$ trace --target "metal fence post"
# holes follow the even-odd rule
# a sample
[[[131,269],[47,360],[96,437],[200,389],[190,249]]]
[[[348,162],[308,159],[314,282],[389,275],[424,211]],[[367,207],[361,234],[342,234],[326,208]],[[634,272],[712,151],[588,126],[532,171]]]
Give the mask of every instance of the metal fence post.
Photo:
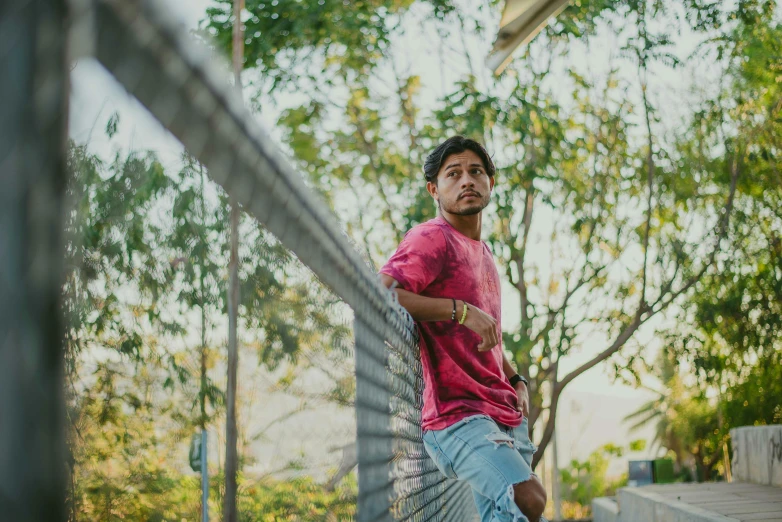
[[[66,64],[66,6],[64,0],[12,0],[0,3],[0,172],[0,371],[0,518],[17,522],[59,521],[65,519],[65,455],[62,377],[62,322],[59,308],[64,256],[62,229],[66,180],[65,156],[67,131],[68,71]]]

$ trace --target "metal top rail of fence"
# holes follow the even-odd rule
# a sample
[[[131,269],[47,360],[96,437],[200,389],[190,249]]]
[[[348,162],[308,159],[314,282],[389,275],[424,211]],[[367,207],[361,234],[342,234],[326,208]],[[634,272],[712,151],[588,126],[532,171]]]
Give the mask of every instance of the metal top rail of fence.
[[[423,450],[420,417],[423,382],[414,323],[358,255],[326,206],[310,190],[243,105],[208,53],[169,16],[163,3],[150,0],[73,0],[69,5],[70,47],[76,55],[92,55],[171,132],[208,170],[209,176],[256,218],[353,309],[355,317],[356,397],[359,491],[358,520],[464,520],[476,516],[467,486],[443,478]],[[42,235],[30,234],[25,245],[24,232],[37,231],[36,217],[30,214],[29,201],[51,201],[49,208],[62,208],[64,120],[67,115],[66,16],[64,0],[38,0],[0,8],[0,27],[17,27],[31,35],[28,39],[14,31],[4,32],[6,41],[0,41],[0,66],[17,65],[29,90],[26,94],[14,88],[21,79],[0,79],[0,94],[7,93],[38,119],[26,120],[23,114],[0,127],[0,135],[14,135],[15,125],[24,130],[6,152],[0,151],[0,163],[19,167],[2,183],[11,189],[3,200],[24,202],[29,208],[4,208],[0,224],[18,243],[3,241],[2,250],[23,249],[19,264],[42,255],[57,255],[56,240],[43,249],[36,246]],[[39,308],[56,302],[59,280],[25,273],[17,286],[2,281],[3,299],[16,295],[34,311],[29,324],[13,325],[11,314],[2,319],[2,336],[53,318],[57,314]],[[5,388],[0,385],[0,415],[21,422],[26,414],[10,403],[8,397],[31,390],[23,376],[56,375],[59,363],[51,362],[52,354],[59,354],[58,327],[49,327],[47,339],[34,341],[48,367],[36,370],[29,368]],[[9,471],[0,471],[0,502],[7,503],[26,484],[40,488],[45,466],[57,462],[56,453],[28,472],[21,484],[14,484]],[[7,446],[0,453],[0,470],[24,457]],[[18,520],[44,520],[21,504],[28,493],[16,501]],[[0,442],[15,441],[14,423],[2,422]],[[23,348],[20,342],[2,344],[2,357]],[[61,427],[54,426],[49,444],[62,445]],[[32,278],[43,285],[39,296],[24,286]],[[41,395],[40,401],[54,408],[53,420],[62,404]],[[24,362],[13,361],[0,377],[16,371]],[[37,168],[39,183],[24,177]],[[47,445],[42,441],[37,449],[29,444],[25,450],[34,453]],[[55,385],[44,391],[58,398]],[[35,396],[26,407],[36,408]],[[59,226],[56,217],[46,225]],[[56,258],[48,268],[57,270]]]

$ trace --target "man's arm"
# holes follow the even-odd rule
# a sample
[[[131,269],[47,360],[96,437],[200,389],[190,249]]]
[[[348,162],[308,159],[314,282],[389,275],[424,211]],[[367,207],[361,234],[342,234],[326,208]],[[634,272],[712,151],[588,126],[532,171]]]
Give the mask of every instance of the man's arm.
[[[525,417],[528,415],[529,407],[529,393],[526,385],[523,381],[519,381],[515,386],[518,398],[517,407]],[[508,360],[503,351],[503,372],[509,380],[518,373]]]
[[[422,296],[399,288],[394,288],[401,306],[405,308],[414,320],[421,322],[451,320],[453,312],[453,300],[448,298],[435,298]],[[468,304],[468,313],[464,325],[481,336],[482,340],[478,347],[478,351],[486,351],[499,344],[496,320],[478,308]],[[527,388],[522,380],[515,387],[517,394],[517,408],[524,416],[528,416],[529,406],[529,397]],[[509,380],[517,373],[503,353],[503,372]],[[394,278],[386,274],[380,274],[382,284],[388,288],[395,287],[398,283]],[[463,312],[464,301],[456,300],[456,317],[459,318]]]
[[[394,288],[401,306],[405,308],[414,320],[421,322],[436,321],[450,321],[453,313],[454,300],[447,298],[436,298],[423,296],[398,288]],[[467,316],[463,325],[478,334],[482,340],[477,347],[478,351],[487,351],[499,344],[496,320],[478,308],[463,301],[456,299],[456,320],[460,318],[464,312],[464,305],[468,306]],[[382,284],[389,288],[398,283],[394,278],[386,274],[380,274]]]
[[[507,358],[503,351],[503,371],[506,377],[510,379],[518,373],[513,367]]]
[[[414,320],[422,322],[435,321],[443,321],[451,319],[453,308],[453,300],[446,298],[438,298],[424,297],[397,287],[393,289],[397,294],[400,305],[408,311]],[[388,288],[390,288],[398,282],[388,274],[380,274],[382,284]],[[457,319],[461,314],[463,305],[461,301],[457,301]]]

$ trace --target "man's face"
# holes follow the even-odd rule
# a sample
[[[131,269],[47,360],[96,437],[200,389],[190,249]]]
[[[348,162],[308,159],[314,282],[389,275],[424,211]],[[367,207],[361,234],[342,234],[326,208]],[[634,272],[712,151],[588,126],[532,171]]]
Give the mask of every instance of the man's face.
[[[482,161],[478,155],[469,149],[462,152],[449,155],[443,162],[437,177],[437,183],[427,182],[427,189],[443,211],[452,214],[464,216],[473,215],[482,211],[489,203],[491,191],[494,185],[494,179],[488,175]]]

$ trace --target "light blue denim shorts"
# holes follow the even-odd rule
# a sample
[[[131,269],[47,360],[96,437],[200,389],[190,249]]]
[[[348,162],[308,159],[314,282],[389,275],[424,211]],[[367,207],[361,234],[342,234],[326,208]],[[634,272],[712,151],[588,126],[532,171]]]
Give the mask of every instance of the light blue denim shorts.
[[[513,485],[527,481],[534,475],[531,468],[532,457],[536,448],[529,438],[526,416],[519,427],[511,428],[499,425],[487,415],[474,415],[466,418],[442,430],[428,430],[423,435],[425,448],[441,472],[448,478],[467,481],[471,486],[476,506],[482,522],[529,522],[514,502]]]

